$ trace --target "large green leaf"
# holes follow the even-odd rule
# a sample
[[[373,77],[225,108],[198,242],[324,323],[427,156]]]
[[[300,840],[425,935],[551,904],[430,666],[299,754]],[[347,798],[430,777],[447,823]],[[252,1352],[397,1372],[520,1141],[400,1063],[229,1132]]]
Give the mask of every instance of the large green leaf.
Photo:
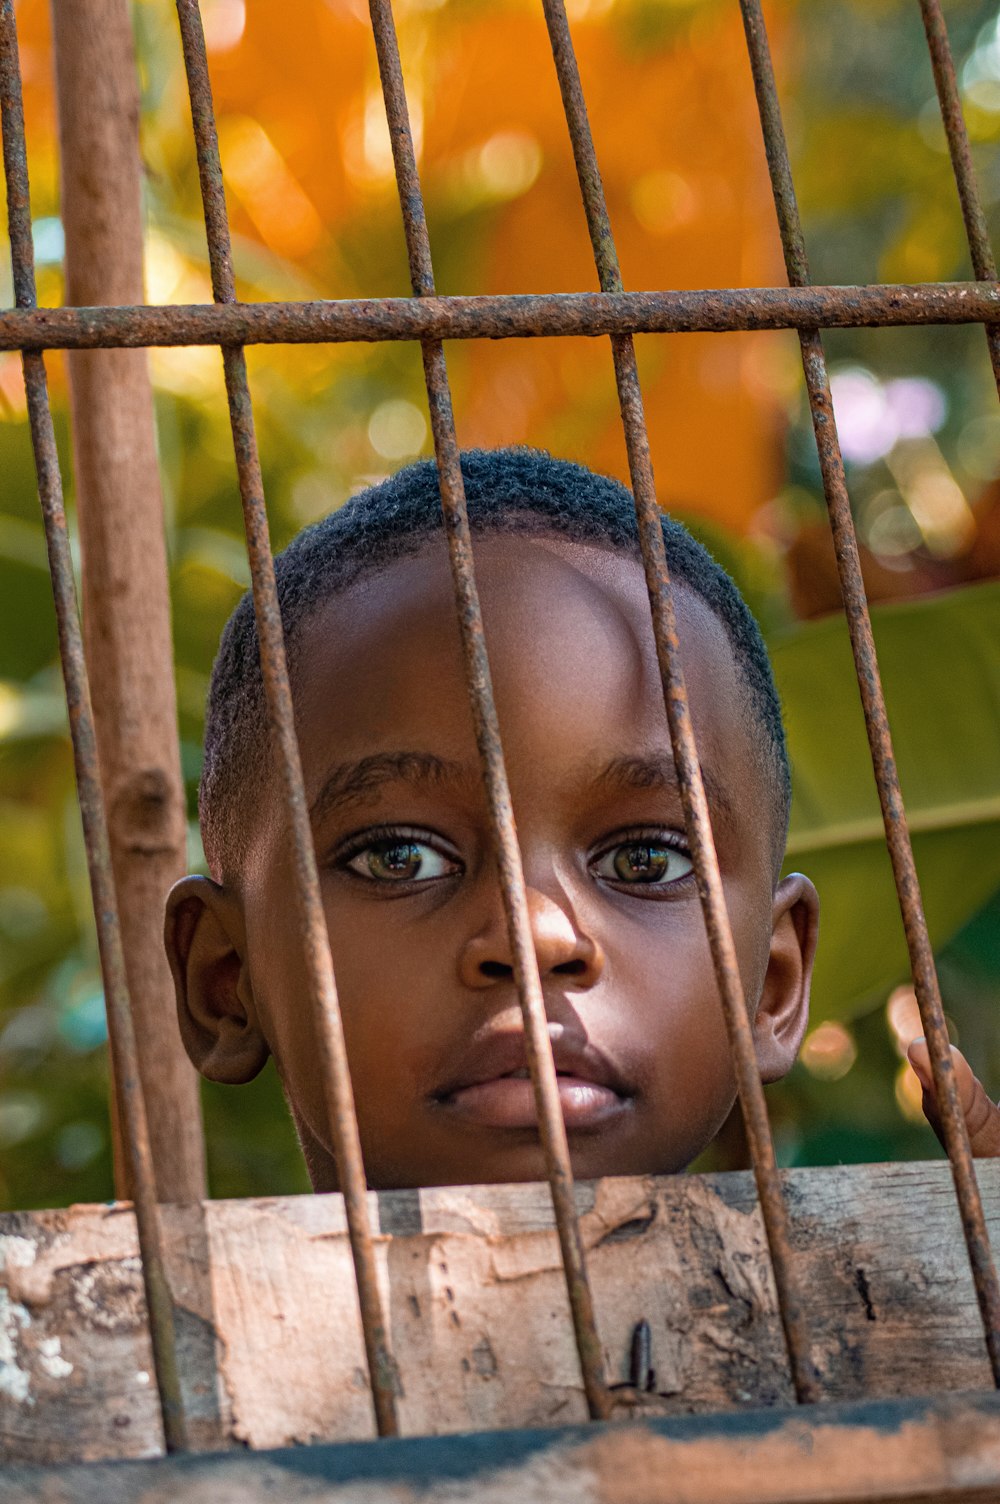
[[[873,609],[872,617],[900,777],[932,942],[939,948],[1000,888],[1000,584],[991,583]],[[850,1016],[881,1000],[908,971],[907,955],[888,857],[845,623],[836,616],[802,626],[771,644],[775,672],[786,710],[794,796],[786,870],[803,870],[814,879],[821,895],[822,925],[813,996],[814,1017]]]

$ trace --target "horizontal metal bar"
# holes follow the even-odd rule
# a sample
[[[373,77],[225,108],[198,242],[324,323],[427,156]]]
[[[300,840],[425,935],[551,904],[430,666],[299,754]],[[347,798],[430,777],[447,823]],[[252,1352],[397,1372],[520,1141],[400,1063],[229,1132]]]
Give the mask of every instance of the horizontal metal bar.
[[[1000,283],[960,282],[839,287],[743,288],[633,292],[403,298],[117,307],[13,309],[0,313],[0,350],[247,344],[339,343],[422,340],[487,339],[810,328],[886,327],[1000,322]]]

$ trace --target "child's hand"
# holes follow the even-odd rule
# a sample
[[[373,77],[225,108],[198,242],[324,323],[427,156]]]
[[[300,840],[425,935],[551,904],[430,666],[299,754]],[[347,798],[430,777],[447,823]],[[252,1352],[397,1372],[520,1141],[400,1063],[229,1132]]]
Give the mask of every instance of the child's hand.
[[[960,1051],[951,1046],[959,1098],[965,1120],[973,1155],[977,1157],[1000,1157],[1000,1108],[990,1098]],[[912,1040],[907,1052],[908,1059],[923,1088],[923,1111],[942,1144],[943,1138],[932,1076],[928,1047],[924,1038]]]

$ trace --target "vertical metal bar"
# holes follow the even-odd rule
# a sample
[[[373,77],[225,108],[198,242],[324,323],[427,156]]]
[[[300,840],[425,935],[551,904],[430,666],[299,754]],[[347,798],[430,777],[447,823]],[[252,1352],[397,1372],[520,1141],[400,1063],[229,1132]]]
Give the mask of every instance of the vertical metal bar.
[[[704,917],[735,1068],[739,1096],[761,1205],[795,1391],[799,1402],[815,1402],[820,1396],[818,1377],[811,1358],[804,1302],[792,1260],[789,1221],[782,1193],[749,1015],[735,951],[688,702],[673,600],[632,335],[611,336],[617,385],[655,641],[676,768]],[[542,0],[601,288],[605,292],[622,292],[623,284],[585,102],[563,0]]]
[[[67,361],[71,400],[76,509],[83,560],[82,595],[84,634],[122,935],[159,1200],[196,1202],[205,1196],[205,1157],[198,1076],[184,1049],[177,1024],[173,985],[162,939],[163,909],[169,888],[186,870],[187,825],[178,736],[164,520],[148,353],[140,350],[72,352]],[[138,79],[128,0],[54,0],[51,6],[56,65],[62,215],[66,240],[66,302],[82,306],[143,301],[143,243]],[[115,1125],[115,1165],[119,1196],[130,1195],[119,1108]]]
[[[827,370],[819,329],[800,330],[804,372],[872,760],[922,1024],[927,1039],[942,1125],[994,1378],[1000,1388],[1000,1291],[958,1092],[931,944],[927,929],[894,755],[831,397]],[[808,265],[768,41],[759,0],[740,0],[788,278],[792,286],[808,286]]]
[[[61,475],[48,397],[44,358],[39,350],[24,350],[22,356],[29,419],[56,611],[59,646],[105,993],[112,1058],[125,1125],[154,1362],[167,1451],[184,1450],[187,1440],[178,1368],[173,1305],[165,1269],[151,1149],[126,977],[94,728],[63,499]],[[11,256],[16,306],[27,309],[37,306],[21,80],[13,0],[0,0],[0,105]]]
[[[958,192],[974,273],[977,280],[996,283],[997,267],[976,180],[950,43],[939,0],[920,0],[920,7],[955,180]],[[1000,329],[988,324],[985,329],[994,377],[1000,395]]]
[[[361,1145],[303,781],[279,605],[244,351],[240,345],[222,347],[226,386],[246,534],[264,684],[294,858],[295,883],[311,1000],[317,1031],[330,1130],[351,1243],[376,1425],[381,1436],[398,1435],[397,1380],[378,1288]],[[214,297],[217,302],[235,302],[231,242],[203,29],[198,0],[176,0],[195,137]]]
[[[439,475],[439,483],[475,731],[493,829],[493,837],[523,1019],[528,1063],[536,1099],[540,1135],[552,1198],[584,1388],[591,1418],[610,1415],[611,1405],[576,1211],[570,1154],[560,1101],[509,789],[505,769],[473,563],[469,523],[444,352],[440,340],[422,343],[424,371]],[[418,298],[435,295],[430,246],[390,0],[369,0],[402,213],[413,292]]]

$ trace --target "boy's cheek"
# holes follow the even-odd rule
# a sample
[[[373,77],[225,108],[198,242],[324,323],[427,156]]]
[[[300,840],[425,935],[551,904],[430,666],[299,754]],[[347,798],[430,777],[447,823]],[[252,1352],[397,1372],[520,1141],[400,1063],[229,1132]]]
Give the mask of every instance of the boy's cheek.
[[[397,1118],[406,1116],[423,1094],[436,1054],[433,1038],[426,1039],[413,1029],[417,1021],[408,998],[387,999],[383,993],[358,994],[346,976],[338,987],[351,1082],[360,1121],[377,1121],[384,1127]],[[328,1140],[328,1114],[319,1047],[307,992],[302,992],[292,1020],[284,1008],[270,1010],[273,1023],[268,1037],[286,1090],[321,1142]]]

